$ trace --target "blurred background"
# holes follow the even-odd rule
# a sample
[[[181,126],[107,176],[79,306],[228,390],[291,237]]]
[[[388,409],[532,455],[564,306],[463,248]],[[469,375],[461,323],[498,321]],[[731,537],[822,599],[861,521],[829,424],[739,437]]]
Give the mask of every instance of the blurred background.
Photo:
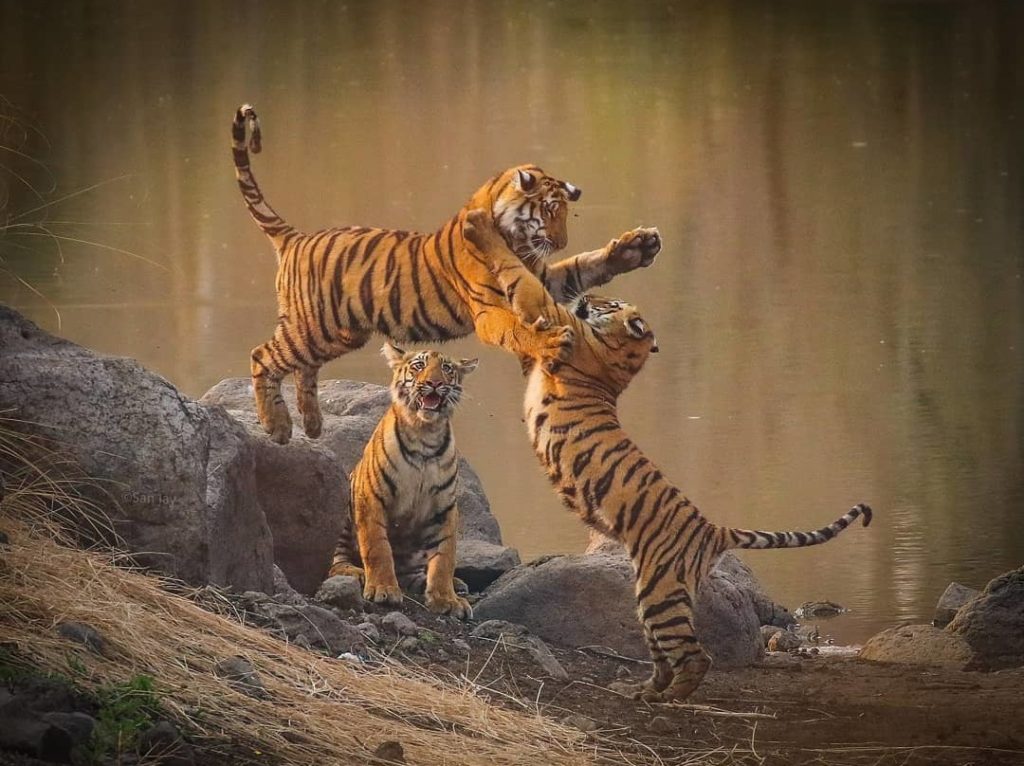
[[[666,246],[654,267],[622,277],[603,291],[635,301],[655,327],[661,348],[621,402],[627,430],[696,504],[717,522],[766,530],[820,527],[860,500],[876,508],[876,524],[814,549],[743,554],[771,594],[792,608],[809,599],[832,599],[853,611],[821,629],[851,643],[899,620],[928,619],[938,594],[954,579],[976,586],[1024,561],[1024,161],[1024,4],[987,2],[767,3],[477,2],[1,3],[0,14],[0,297],[47,329],[102,352],[135,357],[194,397],[224,377],[248,375],[248,352],[272,333],[275,313],[273,250],[245,214],[233,176],[228,129],[236,105],[250,100],[262,118],[265,148],[253,166],[267,198],[292,224],[308,230],[351,224],[433,231],[488,177],[511,164],[532,162],[585,190],[571,221],[569,254],[597,247],[636,225],[658,225]],[[458,445],[480,473],[507,540],[525,556],[583,550],[587,532],[557,502],[531,453],[521,421],[522,384],[515,359],[469,339],[450,346],[455,353],[483,357],[455,425]],[[327,366],[322,378],[389,379],[373,344]]]

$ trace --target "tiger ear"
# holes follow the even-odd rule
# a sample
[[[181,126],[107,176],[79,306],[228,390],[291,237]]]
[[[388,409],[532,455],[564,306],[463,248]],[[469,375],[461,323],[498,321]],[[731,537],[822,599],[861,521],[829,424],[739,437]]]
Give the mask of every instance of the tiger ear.
[[[517,169],[515,181],[517,189],[524,192],[530,192],[535,188],[537,180],[532,174],[521,169]]]
[[[459,360],[458,366],[461,374],[464,375],[468,375],[476,369],[479,363],[479,358],[468,359],[464,358]]]
[[[569,200],[574,202],[580,199],[583,190],[568,182],[563,182],[563,186],[568,194]]]
[[[386,342],[381,348],[381,352],[387,363],[390,368],[394,369],[402,363],[405,355],[405,351],[390,342]]]

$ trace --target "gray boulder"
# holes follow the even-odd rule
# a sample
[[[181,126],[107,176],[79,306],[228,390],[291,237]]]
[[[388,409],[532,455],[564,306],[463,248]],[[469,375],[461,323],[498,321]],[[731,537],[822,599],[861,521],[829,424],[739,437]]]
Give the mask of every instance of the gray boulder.
[[[521,561],[516,549],[476,539],[462,539],[457,543],[455,575],[465,582],[471,592],[481,592],[502,575],[520,565]]]
[[[970,647],[973,654],[972,667],[991,670],[1024,666],[1024,566],[991,580],[980,595],[963,606],[946,629],[953,635],[962,638]]]
[[[222,409],[204,406],[180,394],[170,383],[131,360],[101,355],[45,332],[11,309],[0,305],[0,408],[22,422],[26,430],[60,445],[98,485],[91,491],[97,504],[113,510],[113,529],[143,565],[155,567],[193,584],[214,583],[244,588],[268,589],[272,584],[271,534],[259,502],[254,470],[255,452],[252,440]]]
[[[500,619],[523,625],[547,642],[573,647],[596,645],[606,647],[624,655],[640,659],[648,657],[636,613],[632,568],[624,553],[595,553],[582,555],[545,557],[513,570],[494,583],[474,607],[474,615],[478,620]],[[754,596],[748,584],[754,580],[747,568],[734,557],[726,555],[702,585],[698,595],[695,622],[698,636],[719,667],[748,665],[760,660],[764,650]]]
[[[270,442],[256,418],[250,378],[235,378],[219,382],[199,400],[204,404],[222,406],[254,436],[258,489],[273,536],[275,560],[297,591],[312,595],[327,574],[336,541],[349,507],[348,477],[362,456],[365,445],[390,402],[389,389],[375,384],[338,380],[320,381],[319,398],[323,415],[323,431],[319,439],[310,440],[296,427],[291,441],[286,446]],[[461,459],[459,489],[460,537],[501,545],[500,528],[491,511],[479,479],[467,462]],[[298,412],[292,384],[283,385],[284,397],[292,414]]]
[[[863,659],[882,662],[963,669],[970,663],[972,655],[971,649],[963,639],[937,627],[922,624],[918,625],[904,625],[885,630],[868,640],[858,654]]]
[[[937,627],[944,627],[952,621],[957,612],[969,601],[980,595],[981,591],[952,581],[938,600],[932,624]]]

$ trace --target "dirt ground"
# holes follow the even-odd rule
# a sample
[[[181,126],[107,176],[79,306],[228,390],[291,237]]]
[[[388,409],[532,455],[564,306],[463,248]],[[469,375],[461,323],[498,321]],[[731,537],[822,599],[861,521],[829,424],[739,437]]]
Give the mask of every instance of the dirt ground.
[[[469,679],[495,703],[533,711],[561,720],[582,715],[577,723],[596,739],[609,739],[624,751],[655,753],[667,763],[689,763],[703,753],[709,763],[878,765],[929,764],[1024,764],[1024,668],[994,673],[967,672],[869,662],[851,656],[768,654],[761,665],[742,669],[712,669],[702,686],[682,705],[648,704],[627,699],[608,690],[607,684],[628,674],[639,679],[647,674],[647,665],[607,657],[597,651],[550,648],[568,672],[569,682],[542,677],[538,665],[522,651],[498,641],[470,637],[471,627],[439,619],[413,606],[402,610],[442,639],[406,656],[408,660],[445,678]],[[470,644],[470,656],[443,658],[445,646],[458,637]]]

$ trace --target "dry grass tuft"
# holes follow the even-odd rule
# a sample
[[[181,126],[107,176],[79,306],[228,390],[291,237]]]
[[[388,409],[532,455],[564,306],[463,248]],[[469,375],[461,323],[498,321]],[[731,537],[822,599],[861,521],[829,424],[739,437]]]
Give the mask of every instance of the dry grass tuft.
[[[489,766],[520,764],[580,765],[598,763],[638,763],[636,756],[618,753],[544,717],[497,708],[475,696],[470,688],[444,684],[395,665],[369,670],[311,653],[203,609],[186,598],[169,593],[159,579],[120,566],[116,553],[76,550],[53,511],[82,501],[74,483],[48,477],[48,450],[0,425],[0,453],[6,480],[0,507],[0,529],[9,539],[0,551],[0,640],[44,670],[72,675],[84,688],[126,682],[139,674],[152,675],[163,706],[202,747],[217,751],[229,743],[232,754],[260,763],[311,764],[374,764],[373,750],[388,739],[402,743],[408,763]],[[215,664],[236,655],[250,660],[267,692],[263,699],[245,695],[214,674]],[[59,636],[55,628],[66,620],[84,623],[98,630],[106,640],[103,656]]]

